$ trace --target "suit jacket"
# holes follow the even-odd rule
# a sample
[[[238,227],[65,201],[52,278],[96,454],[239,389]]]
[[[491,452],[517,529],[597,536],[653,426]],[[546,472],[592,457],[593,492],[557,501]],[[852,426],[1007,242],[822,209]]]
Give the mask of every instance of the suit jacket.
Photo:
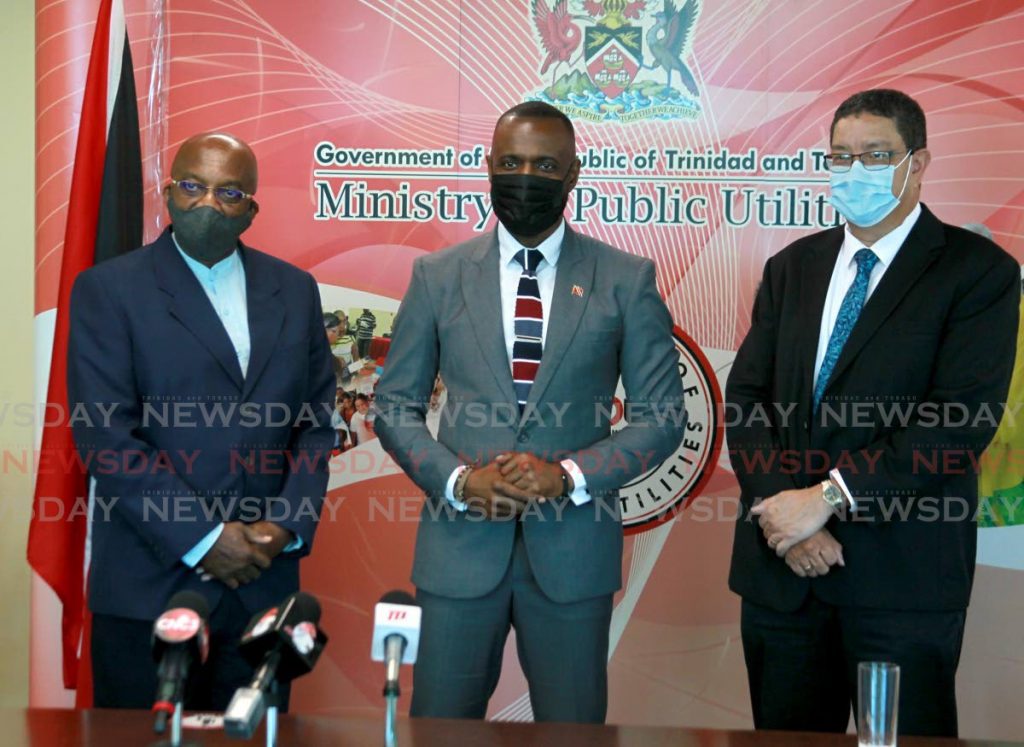
[[[846,565],[816,579],[800,579],[767,546],[756,521],[744,513],[736,525],[729,587],[750,601],[785,611],[797,609],[809,592],[832,604],[903,610],[950,610],[966,608],[972,584],[976,543],[977,473],[971,466],[993,437],[1001,413],[1013,367],[1020,295],[1019,266],[993,242],[971,232],[942,223],[923,205],[922,213],[865,306],[839,358],[817,414],[812,409],[813,375],[821,318],[831,275],[845,236],[840,226],[800,239],[769,260],[755,302],[751,327],[737,354],[727,386],[726,400],[737,406],[728,431],[730,455],[745,506],[783,490],[810,486],[825,479],[829,468],[838,467],[859,507],[841,520],[833,517],[826,526],[842,545]],[[772,418],[770,426],[756,416],[759,409]]]
[[[216,581],[203,583],[180,559],[222,521],[270,519],[304,540],[301,551],[279,555],[257,581],[239,588],[241,601],[253,612],[276,603],[298,587],[298,557],[310,551],[327,482],[327,464],[334,437],[330,419],[335,391],[331,357],[323,328],[318,289],[312,276],[287,263],[240,244],[245,273],[251,353],[244,379],[230,340],[206,294],[178,252],[168,229],[154,243],[81,272],[72,290],[68,375],[69,401],[89,414],[73,423],[77,449],[96,482],[89,589],[90,608],[95,612],[141,619],[155,619],[173,593],[186,588],[205,594],[213,607],[226,587]]]
[[[583,471],[594,502],[576,507],[567,498],[533,505],[522,520],[524,541],[538,584],[554,601],[567,602],[613,592],[620,587],[622,538],[617,491],[623,483],[662,462],[680,443],[686,418],[670,315],[656,288],[654,264],[567,229],[561,248],[543,358],[524,413],[520,417],[503,335],[499,285],[499,251],[496,231],[417,260],[395,324],[385,372],[377,388],[375,429],[383,445],[426,494],[416,546],[412,581],[426,591],[454,598],[481,597],[497,586],[511,561],[515,521],[484,521],[481,516],[452,510],[444,496],[448,477],[459,464],[486,464],[502,451],[528,451],[552,462],[571,457]],[[611,435],[607,416],[620,374],[634,413],[629,426]],[[436,442],[423,422],[438,371],[448,390]]]

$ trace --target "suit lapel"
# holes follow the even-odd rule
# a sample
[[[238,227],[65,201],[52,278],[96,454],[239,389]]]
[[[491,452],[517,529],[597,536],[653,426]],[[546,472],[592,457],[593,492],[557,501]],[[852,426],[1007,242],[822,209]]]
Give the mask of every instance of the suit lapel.
[[[496,231],[492,231],[490,235],[482,238],[473,253],[461,263],[461,287],[467,316],[470,320],[479,350],[494,376],[498,387],[507,401],[513,403],[517,401],[509,365],[503,330],[499,270],[499,251]]]
[[[566,226],[557,267],[555,284],[549,317],[545,322],[547,330],[541,363],[527,402],[535,405],[543,396],[564,357],[566,351],[576,332],[594,288],[595,256],[584,251],[576,234]],[[582,295],[573,292],[577,286]]]
[[[242,374],[233,345],[201,285],[180,255],[168,229],[154,245],[154,269],[158,287],[168,295],[168,310],[171,316],[178,320],[211,354],[238,388],[242,389]]]
[[[830,382],[836,381],[878,329],[891,314],[920,276],[938,257],[937,249],[944,243],[944,232],[939,221],[922,204],[922,213],[877,287],[868,299],[842,351],[834,369]]]
[[[830,231],[802,266],[802,274],[800,306],[800,318],[807,321],[800,326],[800,344],[798,349],[800,382],[798,391],[807,393],[807,402],[810,402],[810,393],[813,392],[814,369],[819,341],[821,322],[828,290],[834,269],[844,238],[844,232],[841,227]]]
[[[285,319],[285,309],[279,294],[280,288],[277,278],[262,257],[247,247],[241,246],[240,251],[245,270],[247,307],[250,341],[250,357],[242,396],[249,396],[275,349]]]

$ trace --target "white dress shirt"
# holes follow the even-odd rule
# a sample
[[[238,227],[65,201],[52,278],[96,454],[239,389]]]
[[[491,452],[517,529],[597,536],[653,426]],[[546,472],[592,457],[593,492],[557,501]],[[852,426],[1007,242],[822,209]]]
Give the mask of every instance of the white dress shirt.
[[[515,310],[519,283],[523,270],[522,266],[514,257],[523,247],[499,221],[497,230],[499,249],[499,282],[503,332],[510,373],[512,369],[512,357],[515,338]],[[543,258],[538,267],[536,275],[541,298],[544,322],[542,329],[542,346],[546,339],[555,285],[557,266],[565,233],[565,223],[563,218],[554,233],[533,249],[539,250]],[[567,459],[559,462],[572,479],[574,488],[569,496],[575,505],[583,505],[591,500],[583,472],[574,461]],[[466,504],[455,500],[454,487],[457,477],[465,467],[459,467],[454,470],[447,481],[446,498],[460,510],[466,510]]]
[[[915,224],[922,210],[919,202],[902,223],[869,247],[864,244],[851,233],[847,223],[844,241],[831,277],[822,315],[814,371],[815,386],[826,354],[828,344],[838,317],[841,306],[847,292],[854,282],[857,273],[856,252],[868,247],[879,258],[870,275],[865,304],[879,283]]]
[[[854,236],[846,224],[844,241],[831,276],[821,320],[814,372],[814,383],[815,387],[827,350],[828,344],[837,320],[842,303],[857,274],[856,252],[867,247],[878,257],[878,261],[873,268],[869,280],[865,304],[879,284],[921,214],[921,208],[919,202],[902,223],[869,247]],[[856,502],[838,469],[832,469],[829,474],[851,506],[856,510]]]

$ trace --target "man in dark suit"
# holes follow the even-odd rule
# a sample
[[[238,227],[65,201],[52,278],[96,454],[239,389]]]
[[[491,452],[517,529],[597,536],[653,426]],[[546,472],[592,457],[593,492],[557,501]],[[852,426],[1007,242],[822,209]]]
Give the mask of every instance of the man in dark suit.
[[[974,569],[977,495],[975,461],[992,438],[1009,385],[1018,320],[1019,268],[1012,258],[986,238],[941,222],[918,200],[929,160],[923,111],[913,99],[895,90],[870,90],[853,95],[838,108],[832,121],[829,163],[832,202],[847,224],[796,241],[766,263],[748,335],[736,355],[725,396],[739,411],[727,433],[745,507],[761,502],[737,521],[729,586],[743,598],[741,625],[755,724],[760,729],[846,731],[859,661],[886,660],[901,665],[899,727],[902,734],[956,735],[955,677]]]
[[[512,625],[536,720],[602,722],[606,715],[608,638],[613,594],[621,585],[622,536],[617,491],[628,480],[657,465],[679,445],[686,419],[670,316],[656,288],[654,264],[573,232],[561,216],[579,173],[572,122],[556,108],[533,101],[513,108],[499,119],[487,159],[493,207],[501,223],[493,233],[418,259],[396,320],[385,372],[376,392],[376,431],[384,446],[426,494],[412,570],[423,621],[411,712],[415,716],[482,718],[498,680],[505,640]],[[437,440],[431,437],[424,420],[438,372],[448,389]],[[627,394],[628,426],[612,435],[608,415],[620,375]]]
[[[154,243],[91,268],[79,275],[72,293],[68,374],[69,400],[90,414],[73,425],[77,448],[90,468],[96,502],[91,524],[92,549],[89,577],[95,703],[107,707],[150,707],[157,684],[150,649],[151,627],[173,593],[188,589],[204,594],[211,608],[211,650],[189,707],[221,710],[253,673],[236,651],[239,635],[252,614],[275,604],[299,587],[299,558],[310,552],[327,481],[326,463],[335,436],[330,426],[335,384],[315,279],[294,266],[241,244],[239,237],[256,215],[257,164],[250,147],[230,135],[206,134],[187,139],[176,155],[164,193],[172,224]]]

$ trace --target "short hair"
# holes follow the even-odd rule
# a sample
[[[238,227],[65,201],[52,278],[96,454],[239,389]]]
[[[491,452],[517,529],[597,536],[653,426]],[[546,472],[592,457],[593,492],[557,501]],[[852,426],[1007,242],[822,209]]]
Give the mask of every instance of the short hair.
[[[898,132],[909,150],[919,150],[927,147],[926,120],[923,110],[915,100],[903,92],[892,89],[872,89],[855,93],[840,104],[834,115],[830,130],[830,143],[838,121],[847,117],[865,113],[892,119]]]
[[[324,328],[327,329],[340,326],[341,320],[338,315],[332,312],[323,312],[323,318]]]
[[[365,402],[369,405],[369,398],[366,394],[360,393],[355,396],[354,401],[357,402],[361,401]]]
[[[552,105],[541,101],[526,101],[510,108],[499,117],[498,123],[506,119],[517,117],[536,119],[556,119],[562,122],[575,144],[575,131],[571,120],[563,111]]]

